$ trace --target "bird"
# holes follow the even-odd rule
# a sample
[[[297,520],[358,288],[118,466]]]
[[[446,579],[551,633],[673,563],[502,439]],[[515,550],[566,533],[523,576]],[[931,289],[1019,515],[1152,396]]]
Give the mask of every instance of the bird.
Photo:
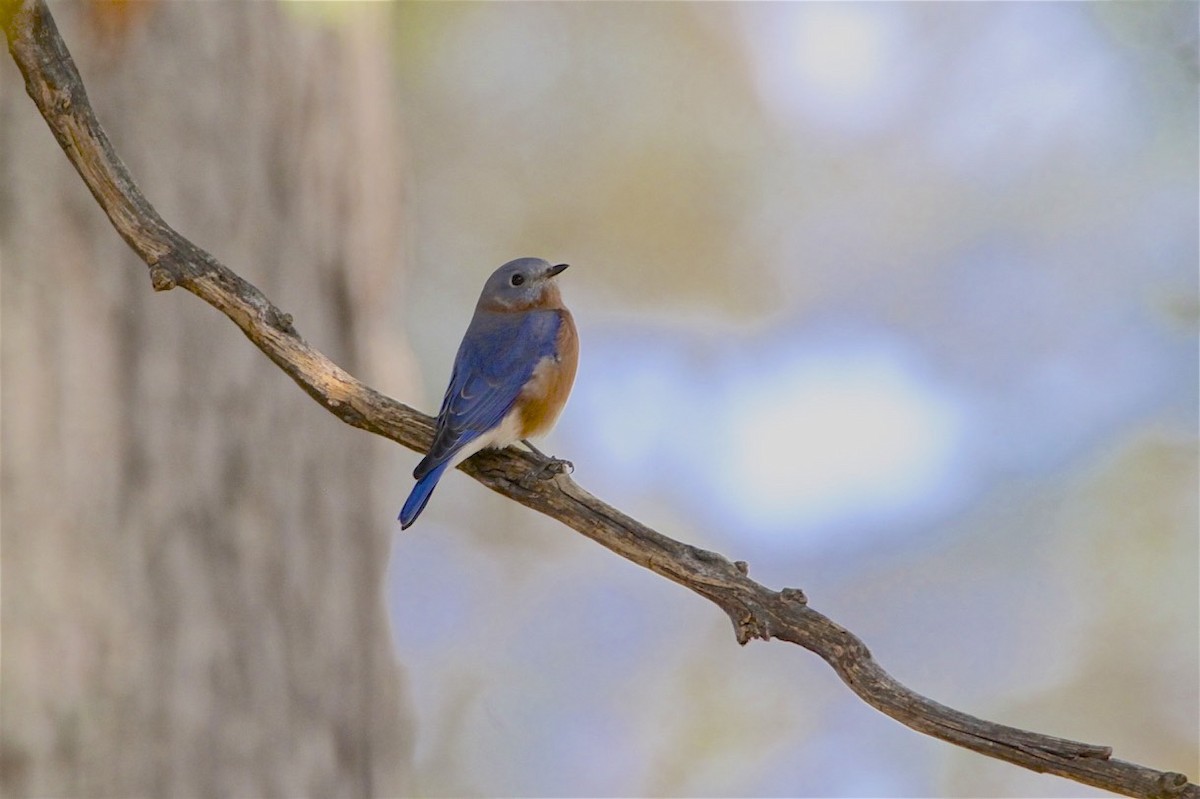
[[[412,472],[416,483],[398,515],[402,530],[411,526],[425,507],[443,474],[483,448],[503,448],[521,441],[545,461],[540,471],[570,462],[546,457],[527,440],[547,434],[560,416],[572,388],[578,364],[579,340],[573,317],[563,303],[556,279],[569,264],[552,265],[541,258],[525,257],[509,261],[494,271],[485,283],[473,315],[456,354],[449,383],[437,418],[432,446]]]

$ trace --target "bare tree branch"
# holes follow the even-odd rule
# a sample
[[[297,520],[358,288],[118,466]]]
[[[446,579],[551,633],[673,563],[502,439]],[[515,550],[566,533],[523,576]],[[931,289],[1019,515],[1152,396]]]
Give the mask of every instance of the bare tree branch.
[[[617,554],[711,600],[730,617],[739,643],[775,638],[800,645],[822,657],[863,701],[913,729],[1000,760],[1129,796],[1200,798],[1200,788],[1181,773],[1160,771],[1112,758],[1111,748],[1072,741],[985,721],[932,701],[900,684],[879,666],[861,640],[807,605],[803,591],[787,588],[776,592],[750,579],[746,564],[676,541],[649,528],[591,495],[566,474],[529,486],[522,481],[534,464],[531,456],[513,449],[480,453],[459,468],[494,491],[560,521]],[[228,316],[265,354],[317,402],[345,422],[422,452],[429,445],[433,420],[361,383],[301,338],[288,315],[272,304],[259,290],[167,225],[138,189],[92,112],[81,78],[43,0],[0,0],[0,17],[12,56],[24,77],[27,90],[64,150],[120,235],[147,264],[155,291],[183,287]]]

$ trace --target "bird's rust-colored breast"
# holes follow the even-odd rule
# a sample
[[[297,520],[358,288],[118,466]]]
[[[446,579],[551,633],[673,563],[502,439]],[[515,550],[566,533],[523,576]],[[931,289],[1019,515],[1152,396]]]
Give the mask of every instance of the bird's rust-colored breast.
[[[577,369],[579,348],[577,332],[570,312],[562,307],[559,311],[561,322],[557,336],[556,357],[546,357],[536,366],[532,377],[522,391],[518,403],[521,419],[521,439],[545,435],[553,426],[566,403],[571,390]]]

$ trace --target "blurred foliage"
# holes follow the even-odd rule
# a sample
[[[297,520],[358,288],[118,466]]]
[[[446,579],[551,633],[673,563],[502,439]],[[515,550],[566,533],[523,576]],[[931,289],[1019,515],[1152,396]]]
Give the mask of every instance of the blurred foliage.
[[[920,691],[980,716],[1115,746],[1118,756],[1197,776],[1198,652],[1196,537],[1197,6],[1190,4],[1021,5],[401,3],[394,9],[413,205],[406,223],[415,272],[405,318],[428,383],[415,405],[434,408],[483,276],[509,257],[537,255],[573,263],[563,288],[581,326],[584,356],[575,397],[548,448],[576,462],[578,479],[626,511],[674,536],[748,560],[759,580],[803,586],[817,607],[862,635],[888,669]],[[462,480],[448,479],[413,535],[396,540],[390,592],[401,656],[410,667],[426,735],[422,784],[429,795],[1097,795],[1097,791],[951,750],[862,707],[815,658],[778,644],[735,648],[726,621],[705,604]],[[964,419],[953,465],[936,500],[787,536],[728,496],[730,400],[753,377],[767,397],[789,383],[788,365],[853,350],[864,339]],[[643,446],[620,448],[624,420],[663,419]],[[787,455],[766,439],[757,445],[789,475]]]

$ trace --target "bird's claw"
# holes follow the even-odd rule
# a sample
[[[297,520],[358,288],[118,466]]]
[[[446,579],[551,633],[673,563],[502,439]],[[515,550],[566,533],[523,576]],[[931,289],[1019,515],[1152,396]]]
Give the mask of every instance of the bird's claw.
[[[550,479],[561,474],[571,474],[575,468],[571,461],[554,457],[547,457],[543,462],[528,471],[521,479],[519,483],[522,488],[531,489],[537,482]]]

